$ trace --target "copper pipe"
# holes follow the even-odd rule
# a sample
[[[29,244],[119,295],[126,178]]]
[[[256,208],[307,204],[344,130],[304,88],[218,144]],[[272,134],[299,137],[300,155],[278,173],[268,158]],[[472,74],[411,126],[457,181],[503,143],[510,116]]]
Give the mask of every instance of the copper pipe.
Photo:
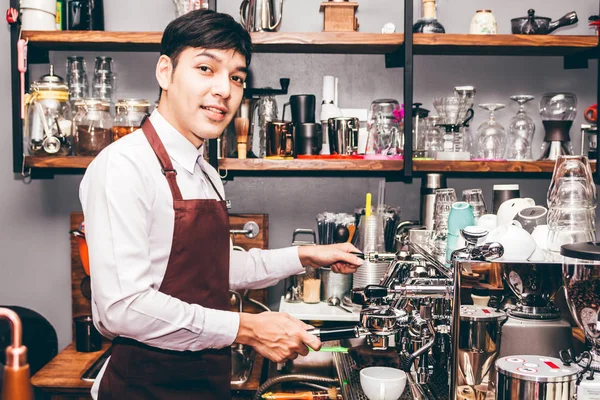
[[[22,324],[20,319],[14,311],[4,308],[0,308],[0,319],[7,319],[10,324],[11,334],[12,338],[11,345],[6,348],[6,365],[4,368],[4,378],[1,396],[1,400],[29,400],[33,399],[33,394],[30,382],[30,369],[27,363],[27,349],[22,343]]]

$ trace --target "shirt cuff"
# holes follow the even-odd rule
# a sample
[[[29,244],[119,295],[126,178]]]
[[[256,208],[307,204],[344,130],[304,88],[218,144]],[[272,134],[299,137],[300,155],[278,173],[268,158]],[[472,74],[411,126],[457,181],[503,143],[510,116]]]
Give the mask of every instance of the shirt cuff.
[[[203,343],[202,348],[210,348],[219,349],[227,347],[233,344],[238,333],[240,320],[238,313],[234,312],[217,310],[208,308],[205,308],[204,317],[204,327],[199,341]]]
[[[305,269],[302,265],[299,258],[298,250],[298,246],[296,246],[279,249],[269,250],[270,260],[276,260],[277,264],[277,269],[276,273],[281,274],[281,278],[285,278],[289,276],[298,274],[305,271]]]

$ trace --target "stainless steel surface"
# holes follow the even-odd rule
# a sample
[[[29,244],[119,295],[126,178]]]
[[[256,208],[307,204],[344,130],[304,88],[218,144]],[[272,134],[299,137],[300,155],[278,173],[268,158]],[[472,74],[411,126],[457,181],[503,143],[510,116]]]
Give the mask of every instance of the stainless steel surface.
[[[570,323],[563,319],[547,320],[539,320],[509,317],[507,321],[503,326],[502,331],[502,345],[500,349],[500,357],[508,356],[518,354],[534,355],[554,357],[558,357],[561,350],[573,348],[573,340],[572,327]],[[523,340],[527,338],[531,340]]]
[[[342,117],[330,118],[328,121],[328,125],[329,145],[331,154],[336,154],[349,155],[355,153],[358,147],[358,138],[359,122],[358,118]]]
[[[435,194],[427,194],[421,196],[421,223],[427,227],[427,230],[433,230],[434,226]]]
[[[354,312],[352,310],[348,309],[341,305],[341,302],[339,298],[337,297],[329,297],[327,301],[328,305],[337,307],[341,309],[346,312],[350,313]]]
[[[283,4],[283,0],[280,1],[280,14],[278,18],[275,17],[275,0],[243,0],[240,7],[240,22],[245,29],[250,32],[265,31],[270,32],[275,31],[279,28],[282,18]]]
[[[321,301],[327,301],[334,296],[340,300],[345,296],[349,294],[352,288],[352,274],[346,274],[336,273],[326,266],[321,269]]]
[[[253,221],[249,221],[244,224],[243,229],[239,230],[234,229],[230,229],[230,234],[242,234],[246,236],[248,238],[256,238],[260,231],[259,225],[255,222]]]
[[[507,317],[504,312],[495,310],[488,307],[466,306],[461,306],[460,332],[458,349],[459,379],[458,385],[469,385],[478,397],[485,398],[486,389],[484,393],[480,393],[480,387],[491,371],[500,350],[502,326]]]
[[[244,384],[250,377],[256,353],[252,347],[237,344],[232,346],[231,347],[231,354],[232,358],[231,361],[232,365],[231,374],[231,384],[234,385]]]
[[[580,367],[574,363],[567,365],[558,358],[552,357],[544,357],[537,355],[516,355],[514,356],[502,357],[496,361],[496,369],[499,375],[524,381],[542,383],[550,383],[571,382],[575,381],[577,373],[581,371]],[[556,397],[547,397],[551,399]]]

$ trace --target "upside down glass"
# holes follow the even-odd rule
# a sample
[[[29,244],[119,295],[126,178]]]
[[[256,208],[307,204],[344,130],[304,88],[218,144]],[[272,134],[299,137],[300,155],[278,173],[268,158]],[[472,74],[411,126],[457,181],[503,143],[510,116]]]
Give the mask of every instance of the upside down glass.
[[[517,114],[511,118],[508,129],[508,143],[506,147],[506,153],[505,157],[509,160],[532,160],[531,144],[535,131],[535,124],[533,120],[525,111],[525,104],[529,101],[533,100],[535,96],[527,95],[517,95],[509,97],[520,105]]]
[[[477,158],[495,160],[502,159],[505,151],[506,134],[504,128],[495,118],[494,112],[500,109],[504,108],[504,104],[486,103],[478,106],[490,112],[489,119],[479,126],[477,132],[477,141],[478,153]]]
[[[432,254],[445,262],[448,234],[448,219],[453,203],[457,201],[455,189],[451,188],[447,188],[445,189],[437,189],[435,192],[435,198],[434,207],[435,211],[434,224],[434,236]]]
[[[401,116],[399,102],[393,99],[380,99],[372,101],[371,105],[368,124],[369,139],[367,145],[367,154],[380,154],[389,155],[402,154],[402,132],[400,128],[400,122]]]

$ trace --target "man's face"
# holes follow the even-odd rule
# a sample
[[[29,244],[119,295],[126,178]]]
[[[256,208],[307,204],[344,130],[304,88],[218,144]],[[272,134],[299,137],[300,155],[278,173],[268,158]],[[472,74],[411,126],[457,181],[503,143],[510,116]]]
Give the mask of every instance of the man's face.
[[[246,61],[243,55],[233,50],[222,50],[195,48],[185,48],[178,57],[176,68],[172,69],[171,59],[162,55],[157,67],[157,77],[163,90],[160,103],[159,110],[173,126],[197,147],[202,144],[204,139],[211,139],[220,136],[234,116],[241,102],[243,95],[243,87],[247,74]]]

